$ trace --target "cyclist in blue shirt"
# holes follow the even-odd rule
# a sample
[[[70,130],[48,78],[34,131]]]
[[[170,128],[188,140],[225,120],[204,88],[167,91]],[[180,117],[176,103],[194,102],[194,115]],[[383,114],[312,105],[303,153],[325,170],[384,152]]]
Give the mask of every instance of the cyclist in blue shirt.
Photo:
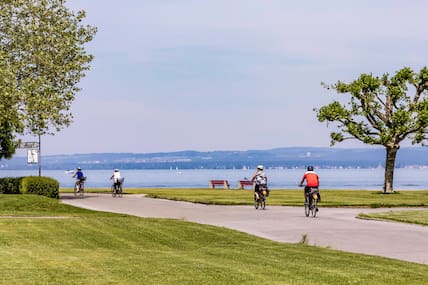
[[[81,168],[79,167],[75,170],[77,170],[73,176],[71,177],[75,178],[76,177],[77,192],[81,191],[80,190],[81,183],[82,185],[84,181],[85,180],[84,175]]]

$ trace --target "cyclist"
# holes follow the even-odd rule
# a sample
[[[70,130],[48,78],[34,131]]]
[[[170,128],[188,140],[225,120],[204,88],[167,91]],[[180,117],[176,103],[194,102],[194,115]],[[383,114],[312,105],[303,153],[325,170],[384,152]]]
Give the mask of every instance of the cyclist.
[[[109,178],[112,179],[113,179],[114,187],[116,187],[120,186],[121,180],[121,175],[119,170],[118,169],[114,169],[114,171],[111,177]]]
[[[81,168],[77,166],[76,171],[72,177],[75,178],[76,178],[76,186],[77,192],[80,192],[81,185],[84,183],[85,178]]]
[[[306,184],[304,189],[304,193],[305,201],[307,201],[307,195],[311,190],[311,188],[317,188],[318,190],[318,202],[322,201],[321,200],[321,197],[319,191],[319,177],[317,173],[314,170],[313,166],[308,166],[306,171],[303,176],[299,185],[303,186],[304,181],[306,180]]]
[[[262,189],[261,190],[262,187],[266,189],[267,191],[267,177],[265,172],[264,171],[264,166],[262,165],[258,165],[257,168],[257,170],[253,176],[251,180],[253,183],[255,182],[254,190],[256,199],[258,200],[260,196],[259,194],[261,193]]]

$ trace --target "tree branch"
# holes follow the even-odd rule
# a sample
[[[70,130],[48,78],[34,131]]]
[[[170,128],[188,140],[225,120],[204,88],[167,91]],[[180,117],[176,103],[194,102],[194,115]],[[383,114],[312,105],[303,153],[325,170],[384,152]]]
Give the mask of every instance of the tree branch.
[[[424,91],[428,89],[428,81],[425,81],[420,84],[416,85],[415,84],[416,92],[413,102],[414,104],[418,103],[421,95]]]

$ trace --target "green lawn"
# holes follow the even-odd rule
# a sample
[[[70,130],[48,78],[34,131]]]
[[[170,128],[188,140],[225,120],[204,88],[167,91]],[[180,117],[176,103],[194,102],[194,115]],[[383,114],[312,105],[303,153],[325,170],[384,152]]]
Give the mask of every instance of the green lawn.
[[[428,207],[428,191],[398,191],[392,194],[384,194],[379,191],[355,190],[321,190],[322,201],[320,205],[323,207],[368,207],[372,208],[387,207]],[[141,189],[126,189],[130,193],[145,193],[150,197],[189,201],[208,204],[243,205],[247,205],[252,203],[252,191],[248,190],[201,189],[175,189],[171,188],[167,189]],[[405,211],[374,214],[363,214],[359,217],[367,218],[382,219],[410,223],[414,223],[428,225],[428,209],[421,211]],[[293,206],[301,206],[303,199],[302,190],[272,190],[268,202],[269,205]]]
[[[428,191],[402,191],[391,194],[384,194],[379,191],[355,190],[321,190],[322,201],[321,205],[324,207],[370,207],[374,208],[381,207],[418,207],[416,206],[428,207]],[[189,201],[194,202],[208,204],[239,205],[248,205],[252,204],[253,190],[247,190],[202,189],[147,188],[140,188],[136,189],[124,189],[125,193],[142,193],[146,194],[150,197]],[[301,206],[303,203],[303,190],[272,190],[267,202],[270,205],[295,206]],[[106,189],[98,189],[95,191],[106,191]]]
[[[391,211],[379,213],[361,214],[360,213],[359,217],[373,219],[388,220],[400,222],[410,223],[424,225],[428,225],[428,210],[409,210],[407,211]]]
[[[0,195],[0,265],[2,269],[0,284],[425,284],[428,279],[428,266],[424,265],[377,257],[342,252],[299,244],[287,244],[270,241],[228,229],[175,220],[141,218],[124,215],[90,211],[61,204],[56,200],[34,195]]]

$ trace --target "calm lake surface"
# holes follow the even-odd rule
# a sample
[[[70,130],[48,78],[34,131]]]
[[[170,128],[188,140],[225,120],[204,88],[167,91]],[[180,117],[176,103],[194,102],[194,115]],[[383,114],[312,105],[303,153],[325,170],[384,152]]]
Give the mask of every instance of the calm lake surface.
[[[228,180],[232,188],[237,188],[238,180],[252,177],[254,170],[242,170],[234,169],[224,170],[210,169],[174,170],[124,170],[120,172],[125,178],[125,187],[136,188],[166,187],[171,188],[181,188],[185,187],[194,188],[207,188],[211,179],[224,179]],[[383,181],[384,169],[318,169],[316,170],[320,177],[320,185],[321,189],[348,189],[381,190],[383,185]],[[428,168],[413,169],[405,168],[395,169],[394,184],[394,190],[428,190]],[[269,180],[268,184],[271,189],[296,189],[304,172],[304,169],[273,169],[266,171]],[[99,188],[110,187],[111,183],[110,178],[112,170],[90,170],[86,171],[82,169],[87,178],[86,187]],[[60,182],[61,187],[72,187],[74,183],[73,175],[60,170],[42,170],[42,175],[54,178]],[[0,177],[16,177],[28,175],[38,175],[38,171],[8,170],[0,170]]]

